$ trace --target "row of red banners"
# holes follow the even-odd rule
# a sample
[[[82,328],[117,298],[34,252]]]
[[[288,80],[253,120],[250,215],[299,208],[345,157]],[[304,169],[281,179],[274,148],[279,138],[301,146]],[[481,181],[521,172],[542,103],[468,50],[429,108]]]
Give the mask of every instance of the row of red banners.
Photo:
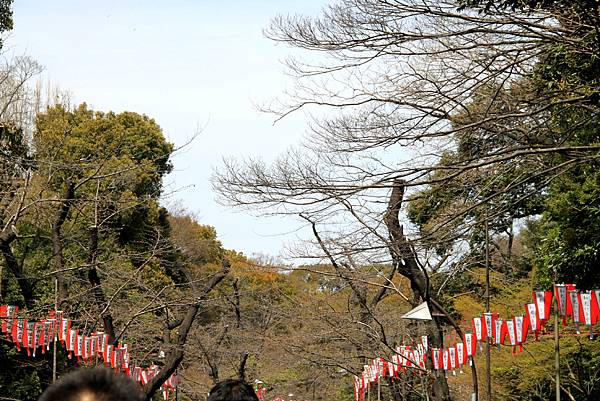
[[[396,353],[389,358],[375,358],[370,365],[365,365],[361,376],[354,376],[355,386],[355,400],[361,401],[371,385],[383,377],[398,377],[399,373],[410,372],[414,375],[429,374],[426,367],[428,354],[434,371],[454,372],[464,365],[469,364],[476,353],[478,342],[500,345],[509,345],[513,347],[513,353],[520,352],[530,333],[538,340],[539,333],[544,331],[544,327],[551,315],[554,296],[558,307],[558,314],[561,318],[564,327],[570,319],[579,334],[581,325],[587,326],[590,338],[593,338],[593,326],[600,322],[600,290],[578,291],[573,284],[556,284],[553,291],[533,291],[533,303],[525,304],[525,314],[514,316],[509,319],[501,319],[499,314],[494,312],[485,313],[471,320],[472,325],[460,341],[453,341],[449,347],[428,349],[427,336],[422,336],[420,343],[415,346],[401,346],[396,348]]]
[[[14,343],[18,350],[25,349],[27,355],[35,357],[38,350],[43,354],[50,350],[54,340],[68,352],[68,359],[75,357],[78,363],[93,364],[103,361],[106,366],[123,373],[143,386],[152,380],[159,371],[159,366],[153,365],[145,368],[131,364],[131,355],[127,344],[109,344],[108,334],[101,332],[94,332],[87,334],[72,326],[72,321],[64,317],[63,311],[51,311],[46,319],[38,320],[18,315],[18,306],[6,305],[0,305],[1,332],[7,336],[8,341]],[[162,386],[163,395],[167,400],[177,385],[177,377],[172,375]]]

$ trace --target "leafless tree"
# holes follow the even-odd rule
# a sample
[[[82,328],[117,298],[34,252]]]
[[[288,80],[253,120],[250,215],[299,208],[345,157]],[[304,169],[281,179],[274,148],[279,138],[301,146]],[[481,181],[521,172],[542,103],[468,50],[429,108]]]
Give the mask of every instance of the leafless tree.
[[[396,272],[410,280],[415,302],[424,301],[444,315],[426,276],[446,271],[452,265],[453,255],[462,252],[458,244],[441,255],[431,252],[438,240],[456,244],[477,222],[465,216],[515,191],[524,199],[542,190],[552,179],[577,165],[599,160],[598,144],[574,145],[567,143],[577,129],[597,118],[599,87],[577,81],[566,87],[539,90],[536,68],[552,48],[561,46],[589,59],[599,50],[597,41],[584,41],[585,33],[598,30],[597,18],[587,16],[577,5],[540,8],[495,6],[492,2],[470,2],[472,7],[460,8],[454,1],[404,0],[399,1],[343,0],[323,9],[321,17],[282,16],[275,19],[266,33],[271,39],[307,51],[307,59],[288,59],[288,71],[297,79],[295,88],[264,109],[282,118],[299,110],[319,109],[312,121],[306,141],[268,165],[259,158],[226,161],[214,177],[214,186],[223,203],[267,214],[301,215],[313,225],[321,226],[313,248],[297,256],[322,258],[340,264],[392,266],[392,271],[380,271],[380,277],[392,277]],[[419,199],[420,192],[432,185],[450,185],[458,180],[487,190],[469,196],[464,203],[457,202],[426,232],[418,232],[398,215],[401,207]],[[460,139],[470,141],[470,135],[489,145],[471,156],[444,163],[444,156],[457,150]],[[572,126],[558,126],[551,121],[556,110],[578,110],[590,113]],[[520,174],[499,186],[497,176],[515,170],[515,165],[527,165]],[[492,219],[508,212],[498,201],[487,218]],[[559,154],[565,157],[561,163],[548,163],[549,157]],[[430,330],[434,343],[441,340],[438,327]],[[434,399],[448,399],[447,389],[438,392]]]

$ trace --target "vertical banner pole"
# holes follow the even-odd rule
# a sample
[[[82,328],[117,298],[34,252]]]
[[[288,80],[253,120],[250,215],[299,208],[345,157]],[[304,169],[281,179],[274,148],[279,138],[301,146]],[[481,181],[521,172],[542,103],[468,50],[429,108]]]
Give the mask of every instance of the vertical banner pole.
[[[488,210],[486,205],[485,230],[485,246],[486,280],[486,313],[490,314],[490,264],[489,241]],[[486,336],[486,347],[485,351],[486,363],[486,384],[487,400],[492,401],[491,374],[491,351],[490,353],[491,328],[488,326]]]
[[[55,328],[54,332],[53,351],[53,367],[52,382],[54,383],[57,378],[57,333]],[[58,319],[58,281],[55,277],[55,319]],[[62,327],[58,329],[62,330]]]
[[[559,328],[559,304],[558,298],[555,293],[554,327],[555,354],[555,383],[556,401],[561,401],[560,388],[560,351]],[[556,272],[555,274],[555,283],[556,281]]]

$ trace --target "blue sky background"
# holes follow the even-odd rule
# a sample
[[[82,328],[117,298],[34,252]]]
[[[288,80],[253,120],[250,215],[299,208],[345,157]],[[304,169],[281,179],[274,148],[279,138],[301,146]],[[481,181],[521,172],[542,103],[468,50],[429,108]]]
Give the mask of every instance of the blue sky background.
[[[255,105],[269,102],[291,84],[280,61],[293,50],[264,38],[262,31],[276,14],[318,14],[327,0],[306,0],[299,2],[267,0],[257,1],[117,1],[17,0],[14,4],[14,29],[6,41],[4,52],[10,55],[27,54],[45,67],[42,79],[70,92],[75,103],[87,102],[95,110],[120,112],[126,110],[146,114],[156,120],[169,140],[178,145],[185,143],[200,128],[202,132],[192,145],[174,157],[175,171],[168,179],[166,191],[178,190],[164,202],[178,203],[195,214],[200,222],[215,227],[224,246],[248,254],[261,253],[276,256],[285,244],[295,241],[298,222],[291,220],[257,218],[216,205],[209,180],[213,167],[219,165],[223,157],[260,156],[271,159],[301,139],[306,127],[306,117],[299,113],[273,125],[274,117],[257,111]]]

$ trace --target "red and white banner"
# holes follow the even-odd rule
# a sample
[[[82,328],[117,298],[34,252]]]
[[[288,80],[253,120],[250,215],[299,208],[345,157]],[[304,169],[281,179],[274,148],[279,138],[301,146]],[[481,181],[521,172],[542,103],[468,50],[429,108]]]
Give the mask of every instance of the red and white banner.
[[[38,320],[32,319],[28,316],[19,316],[19,307],[10,305],[0,305],[0,326],[2,333],[6,334],[9,341],[13,343],[18,350],[24,347],[28,356],[36,357],[36,352],[41,349],[42,354],[50,350],[53,343],[61,344],[68,353],[69,358],[75,355],[78,361],[93,364],[99,358],[110,366],[142,383],[150,381],[155,377],[159,370],[158,366],[152,365],[147,368],[138,367],[131,364],[131,358],[127,344],[108,344],[108,336],[102,332],[86,334],[73,327],[71,320],[67,319],[62,311],[51,311],[46,319]],[[162,386],[163,395],[168,398],[177,385],[177,378],[173,374]],[[385,361],[380,369],[385,369]]]

